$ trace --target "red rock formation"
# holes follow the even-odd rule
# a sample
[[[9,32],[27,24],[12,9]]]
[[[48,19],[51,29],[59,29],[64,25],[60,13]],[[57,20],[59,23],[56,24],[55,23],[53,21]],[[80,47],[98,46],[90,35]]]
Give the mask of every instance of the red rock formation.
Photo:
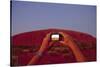
[[[36,53],[39,49],[43,40],[43,39],[47,33],[52,32],[63,32],[71,36],[75,41],[79,47],[79,48],[83,54],[86,58],[86,61],[95,61],[96,59],[96,38],[88,34],[79,32],[72,31],[68,30],[56,29],[48,29],[46,30],[41,30],[29,32],[23,33],[16,35],[11,38],[12,42],[12,56],[11,65],[27,65],[28,63]],[[66,48],[64,47],[66,46],[61,46],[60,43],[54,43],[54,46],[50,47],[40,59],[37,64],[37,65],[40,64],[49,64],[64,63],[68,63],[77,62],[71,50],[72,49]]]

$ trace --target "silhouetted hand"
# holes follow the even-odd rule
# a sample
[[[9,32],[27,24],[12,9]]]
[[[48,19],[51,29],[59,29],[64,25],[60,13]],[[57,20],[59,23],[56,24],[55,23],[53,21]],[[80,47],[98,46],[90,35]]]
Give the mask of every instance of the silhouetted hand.
[[[61,34],[63,36],[64,39],[64,41],[60,41],[60,42],[65,42],[66,43],[66,45],[71,45],[69,44],[70,42],[73,42],[73,38],[67,34],[62,32],[59,32],[59,34]],[[68,43],[68,44],[67,44]]]
[[[50,38],[51,33],[48,33],[43,40],[42,44],[38,52],[39,52],[43,53],[44,51],[45,50],[46,50],[49,44]]]

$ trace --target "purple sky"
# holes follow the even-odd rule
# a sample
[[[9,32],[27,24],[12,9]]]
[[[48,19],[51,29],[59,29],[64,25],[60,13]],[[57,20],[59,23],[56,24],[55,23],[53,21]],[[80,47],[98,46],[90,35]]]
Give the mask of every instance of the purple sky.
[[[96,37],[96,6],[79,5],[63,4],[46,3],[34,2],[17,1],[13,1],[12,4],[12,35],[18,34],[19,33],[26,32],[30,31],[43,29],[54,28],[58,28],[71,30],[83,32],[87,33]]]

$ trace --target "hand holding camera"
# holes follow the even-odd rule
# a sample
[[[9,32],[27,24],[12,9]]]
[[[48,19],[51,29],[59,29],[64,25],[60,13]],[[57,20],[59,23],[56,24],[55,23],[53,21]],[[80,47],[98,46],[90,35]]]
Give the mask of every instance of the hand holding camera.
[[[50,45],[53,46],[52,44],[55,42],[59,42],[63,45],[66,45],[66,47],[69,47],[72,51],[75,56],[76,60],[79,62],[85,61],[85,58],[77,45],[74,41],[72,37],[65,33],[61,32],[55,33],[51,33],[51,32],[47,34],[44,38],[42,42],[42,44],[40,48],[37,53],[28,64],[30,65],[31,64],[36,64],[39,59],[48,48]]]

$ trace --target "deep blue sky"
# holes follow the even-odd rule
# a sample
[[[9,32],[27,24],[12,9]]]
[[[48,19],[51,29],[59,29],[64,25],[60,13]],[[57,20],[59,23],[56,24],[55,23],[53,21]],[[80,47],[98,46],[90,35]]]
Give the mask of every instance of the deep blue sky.
[[[54,28],[58,28],[71,30],[78,31],[90,34],[91,35],[96,36],[96,6],[79,5],[63,4],[46,3],[29,2],[21,1],[13,1],[12,4],[12,35],[18,34],[19,33],[26,32],[30,31],[43,29]]]

